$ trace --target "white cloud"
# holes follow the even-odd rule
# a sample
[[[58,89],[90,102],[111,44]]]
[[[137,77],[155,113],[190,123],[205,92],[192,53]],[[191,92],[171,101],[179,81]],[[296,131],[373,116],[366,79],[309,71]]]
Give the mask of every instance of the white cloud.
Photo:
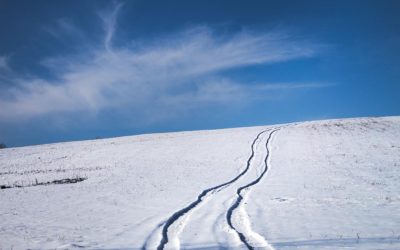
[[[112,41],[116,27],[118,14],[120,10],[123,5],[123,3],[116,3],[111,13],[100,14],[101,19],[102,19],[105,32],[104,45],[105,49],[108,51],[112,50],[111,49]]]
[[[231,79],[218,77],[219,71],[250,65],[272,63],[313,56],[316,52],[313,44],[295,40],[287,34],[271,33],[240,32],[229,36],[218,36],[209,27],[197,27],[145,44],[138,45],[134,47],[116,48],[111,47],[118,12],[122,5],[118,4],[108,17],[103,17],[106,33],[104,41],[104,49],[94,49],[76,57],[50,58],[45,60],[58,80],[49,80],[41,78],[29,78],[19,77],[14,80],[14,87],[7,90],[7,98],[0,99],[0,120],[9,120],[13,121],[64,112],[82,112],[95,113],[104,109],[116,109],[140,116],[144,119],[153,119],[158,116],[165,116],[166,111],[186,110],[214,103],[219,105],[241,102],[252,96],[275,89],[321,87],[321,84],[241,84]],[[3,59],[0,58],[0,68]]]

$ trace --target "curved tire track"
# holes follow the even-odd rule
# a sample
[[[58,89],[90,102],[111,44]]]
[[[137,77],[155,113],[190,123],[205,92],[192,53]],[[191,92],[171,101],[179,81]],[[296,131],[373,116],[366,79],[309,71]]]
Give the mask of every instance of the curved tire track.
[[[165,246],[169,241],[168,236],[168,231],[169,227],[177,221],[181,217],[187,213],[198,205],[202,202],[204,197],[210,193],[214,193],[215,191],[219,191],[218,189],[227,187],[228,186],[236,181],[241,177],[246,174],[250,167],[252,159],[254,158],[255,150],[255,144],[259,139],[261,135],[270,130],[268,129],[259,133],[253,141],[251,145],[251,154],[247,161],[246,168],[238,175],[229,181],[210,188],[204,190],[198,195],[197,199],[185,207],[180,210],[176,212],[170,217],[166,221],[162,229],[162,238],[156,250],[163,250]]]
[[[253,181],[245,185],[238,188],[236,192],[237,196],[237,198],[233,205],[228,209],[226,217],[229,227],[235,231],[239,237],[242,243],[249,249],[253,250],[254,248],[247,240],[245,234],[241,232],[233,225],[232,221],[232,217],[234,210],[236,210],[240,205],[245,196],[242,195],[242,191],[255,185],[261,181],[261,180],[267,172],[269,168],[268,164],[268,160],[270,155],[269,147],[269,143],[271,139],[273,134],[279,130],[281,128],[277,128],[270,133],[267,139],[266,146],[267,153],[264,160],[264,164],[265,164],[263,172]]]

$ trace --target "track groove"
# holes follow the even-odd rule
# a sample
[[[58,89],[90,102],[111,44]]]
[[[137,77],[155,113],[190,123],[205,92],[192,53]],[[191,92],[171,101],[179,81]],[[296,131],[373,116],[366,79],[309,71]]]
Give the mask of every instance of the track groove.
[[[228,186],[236,181],[241,177],[246,174],[250,167],[253,158],[255,153],[254,151],[256,142],[258,141],[261,135],[270,130],[268,129],[259,133],[253,141],[251,145],[251,154],[247,161],[246,168],[238,175],[229,181],[210,188],[204,190],[198,195],[197,199],[185,207],[180,210],[176,212],[170,217],[166,221],[162,229],[162,238],[156,250],[163,250],[165,246],[169,241],[168,236],[168,231],[169,227],[177,221],[181,217],[187,213],[198,205],[202,202],[204,197],[210,193],[214,193],[216,191],[221,191],[218,189],[224,188]],[[146,249],[146,246],[143,246],[143,249]]]
[[[268,164],[268,160],[270,155],[269,147],[269,143],[271,139],[273,134],[279,130],[281,128],[277,128],[270,133],[266,142],[266,147],[267,153],[264,160],[264,167],[263,171],[256,179],[249,183],[245,185],[240,187],[236,190],[237,198],[233,205],[228,209],[226,216],[227,222],[230,228],[236,232],[239,237],[241,241],[248,249],[253,250],[254,248],[247,240],[245,234],[241,232],[233,225],[232,221],[232,217],[234,210],[238,208],[244,198],[242,194],[242,191],[255,185],[259,182],[261,181],[261,180],[267,172],[269,168]]]

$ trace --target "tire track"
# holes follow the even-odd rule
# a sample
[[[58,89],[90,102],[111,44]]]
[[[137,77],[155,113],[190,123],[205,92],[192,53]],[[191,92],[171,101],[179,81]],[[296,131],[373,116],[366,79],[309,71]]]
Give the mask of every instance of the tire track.
[[[237,198],[233,205],[228,209],[226,216],[227,222],[230,228],[236,232],[239,237],[241,242],[249,249],[251,250],[256,249],[252,246],[251,246],[246,237],[244,233],[240,231],[233,225],[232,218],[233,213],[241,204],[242,200],[243,200],[245,195],[242,195],[242,191],[244,191],[260,182],[261,180],[267,172],[269,168],[268,163],[269,155],[270,157],[269,143],[271,139],[273,134],[279,130],[281,128],[277,128],[272,131],[269,135],[266,142],[266,147],[267,153],[264,160],[264,169],[262,173],[253,181],[245,185],[240,187],[236,190]]]
[[[270,130],[270,128],[259,133],[253,141],[251,145],[251,154],[247,161],[246,168],[238,175],[229,181],[210,188],[204,190],[198,195],[197,199],[185,207],[180,210],[176,212],[170,217],[166,221],[162,229],[162,238],[156,250],[163,250],[165,246],[169,240],[168,235],[168,231],[169,227],[173,224],[180,218],[198,205],[202,202],[204,197],[206,197],[209,193],[213,194],[216,190],[218,193],[221,189],[226,187],[238,180],[241,177],[246,174],[249,169],[255,153],[255,145],[258,140],[262,134]]]

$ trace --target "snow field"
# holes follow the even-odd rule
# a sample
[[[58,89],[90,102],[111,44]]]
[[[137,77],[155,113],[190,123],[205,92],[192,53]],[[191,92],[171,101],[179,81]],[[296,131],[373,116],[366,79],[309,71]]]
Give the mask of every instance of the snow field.
[[[64,143],[0,150],[0,185],[26,187],[0,189],[0,248],[24,249],[29,248],[96,248],[161,249],[196,248],[213,249],[224,248],[247,249],[400,249],[400,117],[384,117],[330,120],[271,126],[145,135],[77,142]],[[75,184],[29,186],[33,184],[78,177],[88,178]],[[202,192],[218,185],[223,185],[209,192],[196,203],[197,198]],[[170,218],[186,207],[191,207],[175,219]]]

